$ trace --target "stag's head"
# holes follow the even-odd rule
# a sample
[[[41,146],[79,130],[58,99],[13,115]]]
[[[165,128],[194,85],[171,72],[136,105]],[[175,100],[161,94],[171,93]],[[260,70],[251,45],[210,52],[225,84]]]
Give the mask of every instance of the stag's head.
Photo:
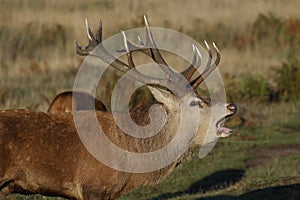
[[[230,136],[232,130],[223,126],[225,120],[237,112],[237,106],[233,104],[223,103],[207,100],[198,93],[197,89],[202,82],[216,69],[220,62],[220,52],[214,42],[212,46],[217,58],[212,63],[212,48],[205,42],[206,49],[209,57],[202,73],[196,74],[202,63],[202,57],[200,52],[196,45],[192,45],[193,51],[193,61],[185,70],[179,73],[169,67],[156,45],[154,40],[146,17],[144,16],[146,34],[146,38],[145,42],[140,40],[140,44],[134,43],[127,38],[125,32],[123,32],[124,51],[126,53],[128,64],[117,59],[106,50],[102,42],[102,25],[101,21],[96,37],[93,34],[87,21],[86,26],[89,43],[87,47],[83,50],[76,42],[76,50],[79,55],[87,55],[97,46],[96,56],[108,63],[117,70],[124,72],[131,70],[131,77],[137,80],[148,85],[151,92],[156,100],[162,104],[168,114],[175,114],[184,110],[192,115],[188,118],[193,120],[193,115],[198,115],[200,122],[192,144],[197,145],[202,145],[206,132],[215,138]],[[133,51],[138,51],[143,53],[150,57],[165,74],[165,78],[159,78],[146,75],[137,70],[132,57]]]
[[[197,114],[199,117],[198,129],[196,132],[192,145],[198,146],[203,145],[208,141],[204,141],[207,134],[209,134],[208,138],[218,138],[227,137],[232,134],[233,130],[224,126],[225,120],[237,112],[237,107],[235,104],[218,102],[213,103],[203,99],[195,92],[189,92],[180,97],[172,92],[167,90],[150,86],[149,88],[154,97],[158,102],[162,103],[165,108],[169,114],[175,113],[176,114],[183,111],[189,113],[189,120],[197,119]],[[186,122],[187,126],[191,125],[191,122]],[[179,121],[183,119],[178,119]]]

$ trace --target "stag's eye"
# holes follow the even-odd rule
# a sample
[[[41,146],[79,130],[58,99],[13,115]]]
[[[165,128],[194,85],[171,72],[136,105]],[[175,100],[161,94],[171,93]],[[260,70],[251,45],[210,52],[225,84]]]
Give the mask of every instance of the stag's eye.
[[[190,104],[190,106],[200,106],[200,105],[199,101],[192,101]]]
[[[195,98],[191,101],[190,106],[196,106],[203,107],[204,102],[199,98]]]

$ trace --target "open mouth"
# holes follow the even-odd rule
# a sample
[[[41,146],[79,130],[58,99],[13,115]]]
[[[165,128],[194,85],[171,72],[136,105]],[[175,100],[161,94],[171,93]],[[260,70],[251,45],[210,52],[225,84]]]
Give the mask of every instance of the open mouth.
[[[230,135],[231,133],[232,135],[233,130],[229,128],[223,126],[224,123],[226,119],[230,117],[236,113],[237,111],[237,106],[233,104],[229,104],[227,107],[231,112],[231,114],[229,114],[219,120],[216,124],[217,131],[220,135],[222,137],[226,137]]]

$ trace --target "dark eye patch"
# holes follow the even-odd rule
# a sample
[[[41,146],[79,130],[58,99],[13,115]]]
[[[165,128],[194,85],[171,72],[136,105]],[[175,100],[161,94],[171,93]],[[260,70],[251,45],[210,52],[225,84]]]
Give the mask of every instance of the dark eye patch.
[[[199,106],[200,104],[200,102],[198,101],[192,101],[190,104],[190,106]]]
[[[203,103],[206,103],[204,102],[203,102],[201,98],[195,98],[192,102],[191,100],[190,106],[194,106],[203,107]]]

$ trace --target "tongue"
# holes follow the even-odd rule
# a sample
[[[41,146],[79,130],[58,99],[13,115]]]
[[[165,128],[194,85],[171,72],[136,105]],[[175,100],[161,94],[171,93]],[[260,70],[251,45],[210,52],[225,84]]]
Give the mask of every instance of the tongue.
[[[220,133],[231,134],[232,133],[232,129],[224,127],[218,127],[218,132]]]

